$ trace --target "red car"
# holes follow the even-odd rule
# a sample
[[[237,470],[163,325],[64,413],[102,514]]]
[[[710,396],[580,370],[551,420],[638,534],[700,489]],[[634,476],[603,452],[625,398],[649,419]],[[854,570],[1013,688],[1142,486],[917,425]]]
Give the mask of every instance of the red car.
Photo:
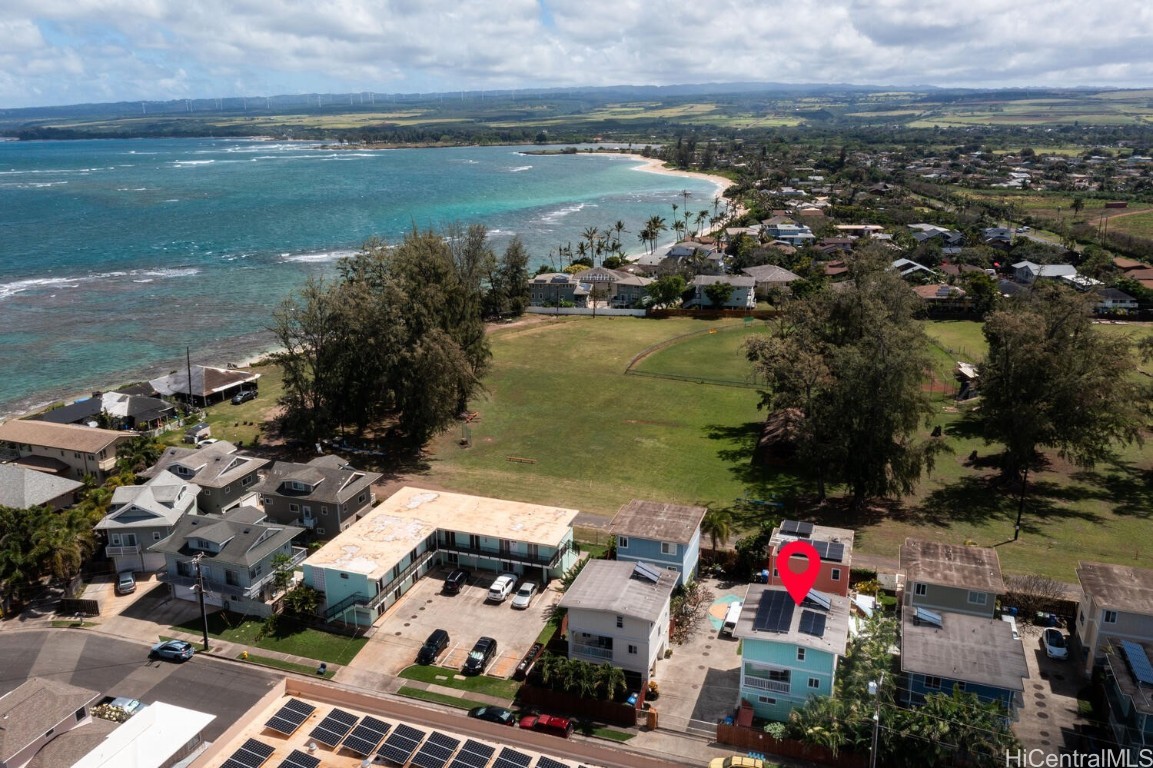
[[[573,732],[574,728],[572,721],[567,718],[545,714],[524,716],[519,723],[521,728],[529,729],[560,736],[566,738]]]

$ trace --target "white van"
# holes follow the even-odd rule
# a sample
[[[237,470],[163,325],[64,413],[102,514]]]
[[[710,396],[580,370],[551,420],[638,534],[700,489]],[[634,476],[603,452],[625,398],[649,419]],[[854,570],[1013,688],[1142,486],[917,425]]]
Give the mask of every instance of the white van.
[[[721,637],[726,635],[731,637],[740,618],[743,606],[743,603],[738,601],[730,604],[720,631]]]

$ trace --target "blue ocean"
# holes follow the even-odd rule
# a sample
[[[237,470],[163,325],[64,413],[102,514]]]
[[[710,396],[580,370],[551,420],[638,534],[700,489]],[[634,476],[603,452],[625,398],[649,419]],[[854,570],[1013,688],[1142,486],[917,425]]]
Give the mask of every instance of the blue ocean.
[[[273,308],[311,275],[331,274],[337,259],[354,252],[371,236],[397,242],[410,230],[483,223],[498,254],[515,234],[524,240],[535,264],[548,263],[559,245],[576,244],[589,226],[605,230],[619,220],[625,223],[624,248],[637,254],[644,249],[636,234],[651,215],[671,219],[673,203],[697,211],[711,209],[718,189],[706,180],[640,172],[638,159],[605,154],[525,155],[532,147],[377,150],[334,150],[297,142],[182,139],[54,142],[0,142],[0,416],[71,395],[165,373],[182,363],[188,347],[194,363],[222,365],[251,357],[273,346],[267,328]]]

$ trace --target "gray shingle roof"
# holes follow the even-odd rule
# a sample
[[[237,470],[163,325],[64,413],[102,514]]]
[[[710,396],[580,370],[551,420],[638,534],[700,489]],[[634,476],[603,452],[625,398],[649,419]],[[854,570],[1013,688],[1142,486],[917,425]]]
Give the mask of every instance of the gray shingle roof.
[[[238,453],[235,445],[226,441],[221,441],[199,449],[178,447],[168,447],[154,465],[140,474],[144,477],[154,477],[165,470],[194,481],[203,488],[222,488],[268,465],[269,460]],[[184,475],[175,470],[178,465],[189,469],[192,474]]]
[[[150,547],[148,551],[191,557],[203,551],[188,545],[188,539],[202,539],[223,545],[220,552],[202,552],[207,560],[251,567],[304,531],[299,527],[257,523],[225,517],[189,514],[179,520],[171,536]]]
[[[274,464],[264,479],[254,490],[264,495],[276,495],[306,498],[322,503],[343,504],[382,478],[381,474],[336,466],[330,457],[319,457],[306,464],[280,461]],[[291,490],[284,484],[296,479],[314,487],[312,492]]]
[[[22,467],[12,464],[0,464],[0,506],[22,509],[45,504],[62,495],[74,492],[83,487],[82,483],[52,474]]]
[[[66,720],[73,720],[74,713],[96,700],[100,696],[97,692],[49,679],[32,678],[0,698],[0,721],[4,722],[0,730],[0,764],[6,763],[50,730]]]
[[[1077,569],[1077,575],[1084,592],[1095,600],[1099,607],[1131,613],[1153,616],[1153,570],[1131,566],[1086,562],[1081,562]]]

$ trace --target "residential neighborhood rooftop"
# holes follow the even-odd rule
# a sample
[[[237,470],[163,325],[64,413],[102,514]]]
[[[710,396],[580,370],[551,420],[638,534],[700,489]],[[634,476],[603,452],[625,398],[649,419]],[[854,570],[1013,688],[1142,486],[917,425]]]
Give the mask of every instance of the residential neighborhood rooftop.
[[[16,464],[0,464],[0,506],[22,509],[45,504],[62,495],[74,492],[82,488],[84,483],[37,470],[23,467]]]
[[[560,608],[596,610],[639,618],[650,621],[658,620],[676,585],[678,573],[655,567],[650,571],[659,574],[659,579],[654,581],[638,573],[636,563],[628,561],[602,560],[596,559],[588,562],[563,596],[559,604]]]
[[[811,592],[809,597],[798,606],[783,586],[751,584],[746,593],[739,621],[732,633],[734,638],[786,643],[843,656],[847,649],[850,607],[848,598],[832,594]],[[829,608],[824,608],[820,601],[828,601]]]
[[[306,564],[316,567],[336,568],[366,575],[371,579],[380,578],[424,539],[441,529],[484,536],[502,536],[532,544],[555,546],[566,538],[578,510],[430,490],[406,486],[397,491],[307,559]]]
[[[951,613],[941,614],[941,626],[916,622],[914,610],[904,610],[902,621],[901,646],[901,668],[904,673],[929,675],[1016,691],[1024,690],[1023,679],[1029,677],[1024,648],[1019,640],[1014,640],[1012,626],[998,619]]]
[[[805,522],[785,520],[772,531],[769,544],[771,552],[789,542],[797,540],[818,544],[822,542],[841,545],[841,547],[817,546],[822,559],[837,562],[851,563],[855,532],[851,530]]]
[[[1092,598],[1098,607],[1127,612],[1153,616],[1153,570],[1129,566],[1089,562],[1081,562],[1077,569],[1077,575],[1084,592]]]
[[[48,422],[14,419],[0,424],[0,441],[39,446],[92,454],[105,450],[126,436],[132,436],[137,433],[109,430],[70,424],[56,424]]]
[[[160,542],[151,546],[148,551],[191,556],[203,552],[212,562],[223,562],[250,567],[303,532],[303,528],[259,522],[254,523],[242,516],[237,518],[212,515],[187,514],[176,523],[172,535]],[[210,542],[217,545],[218,550],[208,551],[189,545],[189,541],[197,539]]]
[[[100,696],[97,692],[47,678],[32,678],[0,698],[0,722],[4,723],[0,730],[0,764],[5,764],[51,729],[66,720],[71,719],[75,712],[89,705]]]
[[[615,535],[634,536],[651,540],[673,542],[681,544],[688,544],[698,532],[703,518],[707,511],[705,507],[679,505],[652,501],[632,500],[620,508],[610,524],[610,529]]]
[[[1000,594],[1006,592],[996,550],[989,548],[957,545],[907,538],[900,549],[900,568],[905,571],[907,583],[921,582]]]

